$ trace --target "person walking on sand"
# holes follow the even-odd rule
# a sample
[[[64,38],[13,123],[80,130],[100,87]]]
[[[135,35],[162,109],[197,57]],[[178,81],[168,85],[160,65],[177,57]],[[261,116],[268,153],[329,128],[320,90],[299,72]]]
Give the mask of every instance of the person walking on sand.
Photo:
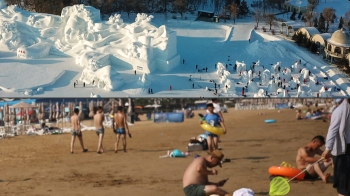
[[[102,106],[98,106],[96,114],[94,116],[94,124],[96,128],[96,133],[99,139],[98,143],[97,152],[98,154],[102,154],[104,151],[102,143],[103,141],[104,133],[104,129],[103,125],[104,117],[103,108]]]
[[[126,137],[126,130],[128,134],[131,139],[131,136],[128,125],[126,121],[126,117],[123,111],[123,107],[121,106],[119,106],[117,110],[117,113],[114,114],[114,120],[115,124],[113,124],[113,128],[114,132],[116,135],[115,149],[115,153],[119,152],[118,151],[118,148],[120,137],[122,138],[124,152],[126,152],[126,144],[127,146]],[[115,126],[116,123],[116,128]]]
[[[225,123],[224,122],[224,118],[223,115],[221,111],[221,107],[219,103],[218,104],[218,100],[219,99],[216,98],[212,99],[212,101],[214,109],[214,113],[216,113],[220,116],[221,122]],[[218,136],[218,142],[222,142],[220,140],[220,136]],[[208,109],[207,112],[208,113],[210,113]]]
[[[297,153],[296,160],[297,168],[301,170],[307,169],[305,173],[305,175],[304,179],[309,180],[313,180],[319,178],[317,177],[321,177],[322,180],[327,183],[328,178],[331,177],[329,173],[324,174],[324,173],[327,169],[327,168],[333,164],[332,159],[324,159],[324,161],[313,165],[314,166],[311,165],[319,160],[319,158],[315,158],[316,154],[321,156],[323,152],[320,148],[325,144],[325,140],[323,136],[318,135],[313,138],[307,145],[299,148]]]
[[[89,149],[85,149],[84,146],[82,135],[81,129],[80,122],[78,114],[79,114],[79,109],[77,108],[74,109],[74,114],[71,118],[72,133],[71,142],[71,154],[75,153],[74,152],[74,145],[77,135],[80,142],[80,144],[83,150],[83,152],[87,152],[88,150]]]
[[[195,158],[192,162],[187,168],[183,176],[183,190],[186,196],[207,196],[215,194],[221,196],[230,196],[230,194],[219,187],[223,187],[228,179],[222,180],[216,183],[208,181],[208,175],[217,175],[218,171],[212,168],[218,166],[222,167],[221,162],[224,158],[224,154],[218,150],[214,150],[213,152],[209,152],[207,156],[203,157],[199,157]],[[212,170],[208,170],[209,167]]]
[[[207,104],[207,109],[209,112],[200,120],[200,124],[202,124],[204,120],[205,121],[212,126],[216,127],[219,123],[221,125],[224,131],[224,134],[226,134],[226,128],[224,123],[221,119],[219,115],[220,114],[214,113],[214,107],[212,103],[208,103],[210,104]],[[209,131],[206,131],[208,148],[210,152],[211,152],[218,149],[218,135],[210,133]],[[213,147],[214,145],[214,149]]]
[[[325,150],[321,155],[326,159],[330,158],[333,154],[334,171],[334,175],[333,186],[337,191],[339,196],[350,196],[350,99],[343,99],[338,102],[339,106],[332,112],[330,125],[328,131],[326,139]]]

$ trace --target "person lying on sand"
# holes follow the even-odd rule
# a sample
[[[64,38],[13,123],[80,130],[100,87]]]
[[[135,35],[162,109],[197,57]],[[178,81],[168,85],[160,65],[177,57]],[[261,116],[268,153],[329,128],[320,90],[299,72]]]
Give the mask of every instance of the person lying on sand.
[[[313,157],[317,154],[322,156],[323,151],[319,148],[321,147],[325,144],[325,140],[323,136],[318,135],[313,138],[307,145],[300,148],[299,149],[297,154],[296,159],[297,168],[301,170],[308,168],[305,173],[305,175],[304,179],[309,180],[313,180],[319,178],[317,177],[321,177],[323,181],[327,183],[328,178],[331,177],[329,173],[324,174],[324,173],[330,165],[333,165],[333,162],[331,158],[327,159],[324,159],[324,161],[319,163],[312,166],[310,165],[318,161],[321,158],[317,158]]]
[[[208,152],[208,155],[204,157],[199,157],[195,158],[192,162],[187,168],[184,174],[183,179],[183,189],[186,196],[208,196],[214,194],[221,196],[229,196],[228,192],[225,191],[218,187],[223,187],[228,179],[220,181],[216,183],[208,181],[208,175],[217,175],[218,171],[214,169],[210,170],[206,168],[212,168],[218,166],[222,167],[221,162],[224,158],[224,154],[219,150],[215,150],[212,152]]]

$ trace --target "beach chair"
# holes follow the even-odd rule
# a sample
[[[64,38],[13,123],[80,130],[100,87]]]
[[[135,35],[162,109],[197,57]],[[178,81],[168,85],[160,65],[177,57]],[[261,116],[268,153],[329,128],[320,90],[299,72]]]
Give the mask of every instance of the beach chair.
[[[4,127],[1,127],[0,130],[0,138],[5,138],[6,136],[6,132]]]

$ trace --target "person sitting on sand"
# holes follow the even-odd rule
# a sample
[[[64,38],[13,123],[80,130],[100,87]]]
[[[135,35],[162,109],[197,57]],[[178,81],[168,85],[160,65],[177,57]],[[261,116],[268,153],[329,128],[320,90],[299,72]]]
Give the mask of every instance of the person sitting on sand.
[[[312,117],[311,110],[312,109],[308,109],[306,115],[305,114],[305,119],[310,119]]]
[[[302,113],[300,108],[297,112],[296,117],[297,120],[302,120],[302,118],[301,113]]]
[[[216,127],[219,123],[221,125],[224,130],[224,134],[226,134],[226,128],[224,122],[222,122],[220,117],[219,114],[215,113],[214,112],[214,107],[212,103],[210,103],[206,105],[209,112],[200,120],[200,124],[202,124],[204,120],[205,121],[212,126]],[[206,131],[208,148],[211,153],[212,151],[218,149],[218,135]],[[214,149],[213,148],[214,145]]]
[[[74,145],[76,137],[77,135],[80,142],[81,146],[83,150],[83,152],[87,152],[88,150],[89,149],[85,149],[84,146],[82,135],[81,129],[80,122],[78,114],[79,114],[79,109],[77,108],[74,109],[74,114],[71,118],[72,131],[71,144],[71,154],[75,153],[74,152]]]
[[[126,133],[125,128],[127,131],[130,138],[131,136],[124,112],[123,113],[123,108],[122,106],[118,106],[117,111],[118,112],[114,114],[114,121],[116,125],[116,129],[114,123],[113,124],[113,128],[114,132],[116,135],[115,149],[115,153],[119,152],[118,151],[118,148],[120,137],[122,138],[124,152],[126,152]]]
[[[305,175],[304,179],[311,180],[321,177],[322,180],[327,183],[328,178],[331,177],[329,173],[324,174],[328,167],[333,164],[333,162],[331,158],[329,159],[325,159],[324,161],[314,165],[311,168],[311,164],[312,164],[318,161],[318,160],[322,157],[318,158],[313,157],[317,154],[322,156],[323,151],[319,148],[321,147],[325,144],[325,140],[323,136],[318,135],[313,138],[307,145],[300,148],[299,149],[297,154],[296,159],[297,168],[301,170],[308,168],[305,173]]]
[[[214,194],[221,196],[231,196],[227,192],[218,187],[223,187],[227,180],[222,180],[216,183],[212,182],[209,182],[208,177],[210,175],[217,175],[218,171],[214,169],[210,170],[206,168],[212,168],[218,166],[222,167],[221,162],[224,158],[224,154],[219,150],[215,150],[212,152],[208,152],[209,154],[207,156],[203,157],[200,156],[194,159],[191,164],[187,168],[183,177],[183,189],[186,196],[208,196]]]
[[[98,145],[97,152],[98,154],[102,154],[104,151],[102,143],[103,141],[104,133],[104,129],[103,125],[104,117],[103,108],[102,106],[98,106],[96,114],[94,116],[94,122],[96,129],[96,133],[99,139],[98,141]]]

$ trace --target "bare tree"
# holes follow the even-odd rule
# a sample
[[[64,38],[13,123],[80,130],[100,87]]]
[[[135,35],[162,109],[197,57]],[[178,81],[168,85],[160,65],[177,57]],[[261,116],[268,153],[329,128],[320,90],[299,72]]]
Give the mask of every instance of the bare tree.
[[[311,11],[309,11],[305,13],[304,16],[304,17],[307,22],[309,27],[312,27],[312,24],[314,20],[314,17],[317,15],[315,14]]]
[[[326,27],[325,31],[328,32],[329,28],[329,23],[332,21],[334,13],[335,13],[335,10],[331,8],[324,8],[322,12],[322,14],[324,18],[326,23]]]
[[[260,21],[263,17],[263,10],[259,8],[255,8],[257,9],[254,9],[254,13],[253,16],[257,25],[255,26],[258,27]]]
[[[308,9],[311,13],[312,15],[315,9],[318,5],[320,0],[308,0]]]
[[[266,24],[268,24],[270,28],[269,28],[271,31],[272,27],[273,26],[278,26],[278,23],[277,23],[275,15],[272,13],[268,13],[264,15],[265,20]]]
[[[350,10],[347,12],[346,12],[343,18],[344,23],[343,26],[347,27],[349,31],[350,29]]]
[[[232,3],[229,8],[232,18],[233,17],[234,23],[234,25],[237,18],[238,11],[238,7],[236,3]]]
[[[173,3],[173,9],[175,9],[179,14],[180,12],[181,18],[181,19],[183,18],[183,14],[186,10],[187,8],[186,1],[184,0],[175,0]]]

